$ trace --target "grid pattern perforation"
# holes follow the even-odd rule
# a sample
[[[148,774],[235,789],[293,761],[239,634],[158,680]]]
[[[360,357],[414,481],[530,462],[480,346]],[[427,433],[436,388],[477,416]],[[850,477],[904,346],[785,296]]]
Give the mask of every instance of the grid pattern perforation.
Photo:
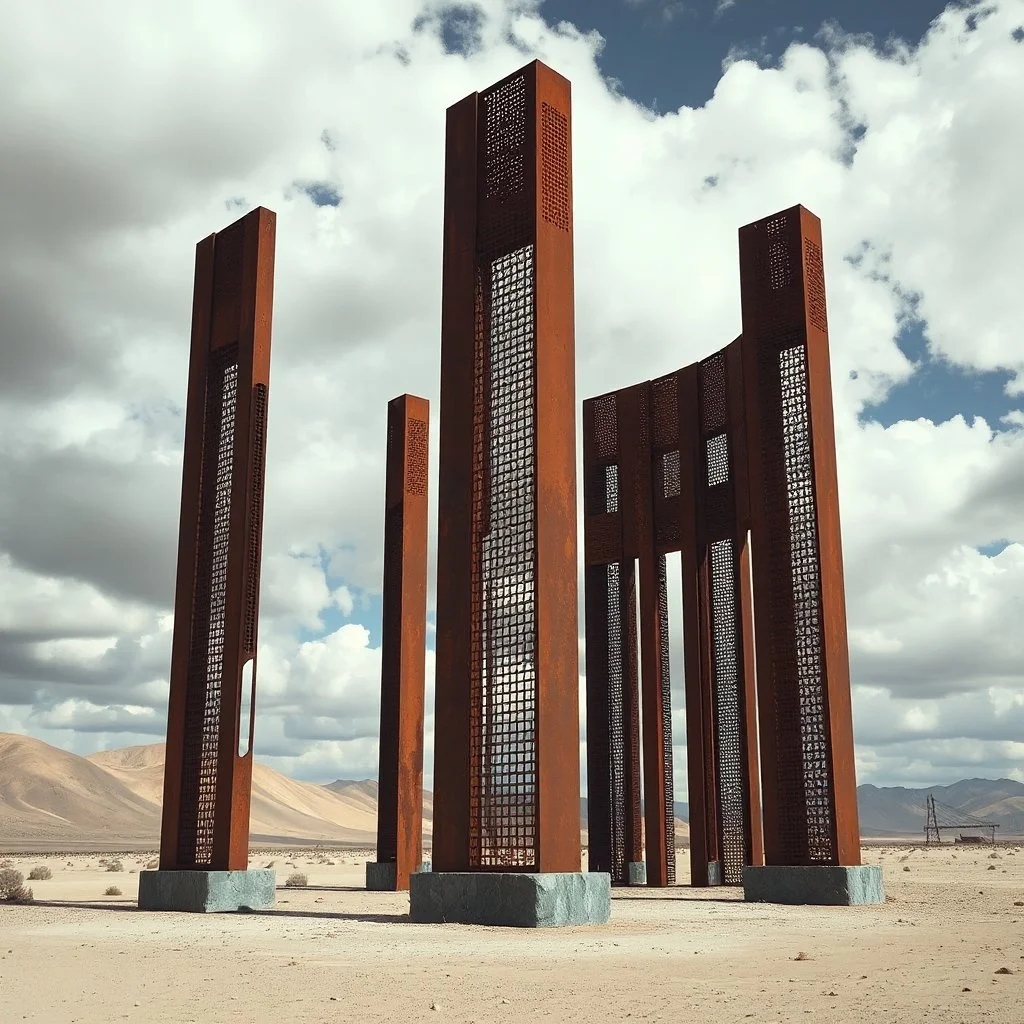
[[[625,681],[623,647],[624,642],[621,565],[617,562],[606,566],[608,690],[610,757],[611,765],[610,780],[611,872],[613,880],[619,882],[627,880],[626,851],[626,787],[628,783],[626,775],[625,742],[624,687]]]
[[[486,92],[482,95],[485,147],[484,172],[484,199],[503,203],[520,196],[525,190],[527,181],[526,148],[528,127],[526,113],[526,81],[524,76],[519,75]]]
[[[594,446],[596,458],[606,460],[618,460],[618,430],[617,397],[614,393],[594,400]]]
[[[813,240],[804,238],[805,255],[808,320],[812,326],[821,331],[827,332],[826,298],[822,250]]]
[[[747,798],[743,704],[740,668],[740,643],[741,631],[738,615],[738,570],[735,545],[731,538],[712,542],[709,549],[712,652],[712,671],[715,741],[717,766],[720,854],[724,883],[732,885],[742,884],[743,867],[748,858],[745,813]]]
[[[541,106],[541,213],[545,221],[566,232],[570,231],[571,223],[569,176],[569,144],[568,119],[563,113],[544,101]]]
[[[769,624],[776,710],[780,834],[786,863],[835,863],[833,787],[830,766],[823,656],[820,567],[809,412],[809,396],[805,345],[799,344],[779,348],[763,347],[760,371],[769,407],[779,411],[764,423],[762,435],[766,517],[771,538],[772,620]]]
[[[212,351],[208,364],[205,402],[196,572],[192,606],[190,647],[186,693],[178,858],[178,866],[205,867],[212,863],[213,854],[225,646],[227,586],[237,410],[238,346],[234,344]]]
[[[428,426],[426,421],[411,417],[407,419],[405,463],[406,470],[405,481],[405,490],[408,494],[420,496],[426,494],[428,474]]]
[[[655,449],[677,448],[679,440],[678,374],[673,374],[651,381],[651,443]]]
[[[666,558],[664,554],[657,556],[660,666],[661,716],[664,755],[663,762],[664,793],[665,847],[667,870],[666,882],[673,885],[676,879],[675,820],[674,797],[673,744],[670,660],[668,594]]]
[[[528,246],[491,261],[477,354],[477,391],[488,414],[486,431],[479,431],[486,491],[473,515],[480,533],[475,585],[479,605],[474,614],[475,640],[471,742],[470,854],[473,867],[527,869],[536,863],[536,687],[535,546],[536,523],[535,476],[535,385],[534,247]]]
[[[726,433],[722,433],[709,438],[705,443],[706,473],[707,484],[709,488],[728,482],[730,478],[730,463],[728,437]]]
[[[702,361],[699,366],[700,410],[700,427],[703,435],[713,434],[724,430],[727,426],[729,409],[728,398],[727,366],[724,352],[720,351]]]

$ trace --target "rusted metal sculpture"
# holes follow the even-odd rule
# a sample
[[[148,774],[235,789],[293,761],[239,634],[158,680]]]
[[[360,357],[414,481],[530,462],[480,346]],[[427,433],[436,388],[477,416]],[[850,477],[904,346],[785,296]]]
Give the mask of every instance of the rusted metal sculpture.
[[[388,403],[381,690],[377,849],[377,883],[369,887],[386,888],[408,889],[410,873],[418,869],[422,859],[423,756],[427,563],[427,519],[429,402],[425,399],[404,394]]]
[[[574,872],[580,871],[572,208],[569,82],[535,61],[484,91],[466,97],[447,112],[442,318],[433,870],[437,872],[493,871]]]
[[[691,874],[692,885],[742,884],[745,865],[860,864],[832,412],[819,221],[800,206],[740,229],[743,335],[720,352],[675,373],[584,402],[589,865],[626,884],[641,853],[635,577],[639,565],[647,883],[664,886],[674,880],[671,723],[665,554],[681,551]]]
[[[160,854],[160,870],[242,871],[247,868],[264,482],[276,216],[260,207],[197,245],[186,421]]]
[[[694,885],[742,882],[742,866],[761,855],[749,601],[741,586],[747,566],[745,536],[746,499],[739,350],[736,343],[698,365],[584,402],[584,423],[589,867],[608,871],[619,885],[631,881],[630,865],[641,859],[635,574],[639,565],[647,885],[664,886],[676,881],[668,604],[666,555],[681,552],[683,589],[691,880]]]
[[[860,853],[843,571],[820,220],[799,205],[742,228],[739,232],[744,374],[749,442],[752,542],[759,724],[763,794],[765,860],[768,865],[860,865]]]

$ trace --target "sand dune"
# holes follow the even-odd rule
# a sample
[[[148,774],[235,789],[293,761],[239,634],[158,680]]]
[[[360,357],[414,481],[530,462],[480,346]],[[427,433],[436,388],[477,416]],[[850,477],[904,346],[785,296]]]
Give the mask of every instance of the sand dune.
[[[101,766],[32,738],[18,735],[0,734],[0,837],[53,841],[68,839],[107,841],[108,837],[132,841],[143,841],[156,836],[159,828],[159,805],[133,789]]]

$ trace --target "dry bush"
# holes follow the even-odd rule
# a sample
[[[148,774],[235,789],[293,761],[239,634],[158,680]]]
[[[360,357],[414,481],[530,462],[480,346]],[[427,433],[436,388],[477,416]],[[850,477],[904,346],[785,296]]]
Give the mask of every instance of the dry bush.
[[[104,893],[105,896],[122,896],[122,890],[116,886],[108,886]]]
[[[31,902],[34,898],[32,890],[24,885],[24,877],[22,873],[13,868],[2,868],[0,872],[0,901],[15,903]]]
[[[295,872],[288,877],[284,884],[287,887],[304,887],[308,885],[308,880],[307,875],[303,873]]]
[[[118,859],[110,860],[106,865],[106,870],[109,872],[120,872],[124,870],[122,862]]]
[[[0,860],[0,870],[14,867],[13,861],[9,859]]]
[[[153,870],[159,868],[159,859],[155,858],[148,861],[145,866],[147,870]]]
[[[32,868],[28,876],[28,881],[48,880],[52,879],[52,870],[48,867],[44,865]]]

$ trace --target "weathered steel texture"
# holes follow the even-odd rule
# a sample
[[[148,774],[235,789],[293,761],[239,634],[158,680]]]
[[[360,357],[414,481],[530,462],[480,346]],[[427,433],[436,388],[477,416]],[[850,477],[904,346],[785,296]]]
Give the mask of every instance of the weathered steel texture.
[[[845,607],[820,221],[799,205],[739,229],[745,391],[747,402],[756,647],[762,779],[765,861],[775,865],[830,864],[855,865],[860,863]]]
[[[383,588],[383,608],[377,861],[395,863],[395,885],[398,890],[409,889],[409,876],[422,861],[423,746],[426,624],[429,402],[425,399],[405,394],[389,402],[388,411]]]
[[[586,401],[583,406],[584,428],[585,583],[588,794],[588,869],[610,872],[614,884],[629,884],[629,864],[643,860],[640,784],[640,707],[638,683],[635,552],[623,557],[622,517],[619,502],[618,432],[616,395]]]
[[[588,767],[592,863],[611,863],[617,881],[622,859],[613,842],[621,830],[627,804],[622,788],[614,788],[622,763],[622,728],[615,709],[619,683],[608,658],[627,626],[635,622],[635,604],[614,600],[600,573],[613,577],[638,560],[640,575],[640,633],[643,652],[644,774],[648,885],[671,885],[675,875],[671,708],[665,554],[680,551],[682,562],[684,655],[690,815],[691,880],[694,885],[709,885],[714,864],[726,884],[740,884],[743,864],[759,863],[762,855],[758,785],[754,678],[750,644],[752,632],[746,547],[747,483],[745,460],[742,376],[737,342],[700,364],[584,402],[585,530],[587,573],[588,703]],[[592,721],[598,743],[590,751]],[[591,679],[591,650],[596,673]]]
[[[259,207],[224,230],[201,241],[197,247],[185,437],[160,856],[160,869],[242,870],[247,868],[264,478],[276,216]],[[248,735],[242,735],[243,700],[248,702]],[[250,692],[243,694],[243,678],[251,666]]]
[[[579,871],[578,673],[576,607],[573,276],[569,82],[536,61],[478,95],[473,94],[448,110],[443,287],[438,571],[436,727],[445,742],[436,744],[433,866],[437,870]]]

